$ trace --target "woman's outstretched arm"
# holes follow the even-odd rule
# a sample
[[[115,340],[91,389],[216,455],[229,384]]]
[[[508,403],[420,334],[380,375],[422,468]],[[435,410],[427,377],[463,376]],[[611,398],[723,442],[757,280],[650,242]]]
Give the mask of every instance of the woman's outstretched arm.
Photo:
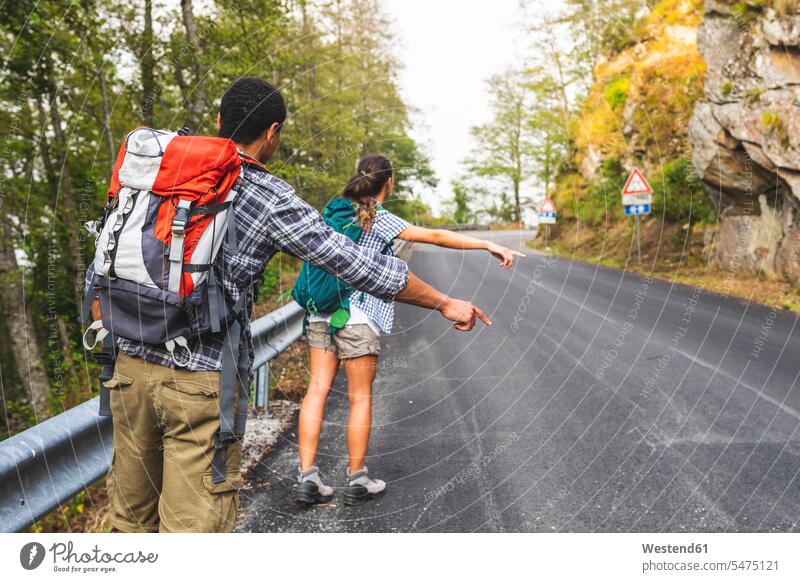
[[[447,248],[463,250],[485,250],[501,261],[501,267],[509,268],[513,265],[514,257],[524,257],[524,254],[504,247],[495,243],[443,229],[431,229],[410,225],[398,234],[398,238],[408,241],[431,244]]]

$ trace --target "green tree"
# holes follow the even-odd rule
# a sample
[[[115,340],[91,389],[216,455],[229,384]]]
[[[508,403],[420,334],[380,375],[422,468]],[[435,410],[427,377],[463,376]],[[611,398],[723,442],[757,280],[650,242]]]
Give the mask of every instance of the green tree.
[[[470,171],[478,178],[499,179],[509,190],[512,209],[512,220],[520,222],[522,214],[521,188],[523,183],[531,177],[531,169],[533,150],[528,120],[531,108],[531,96],[530,91],[521,74],[513,69],[502,74],[491,77],[487,82],[491,98],[492,120],[483,125],[474,127],[471,132],[475,145],[472,153],[466,164]]]
[[[540,188],[545,197],[551,197],[558,176],[571,154],[571,137],[568,126],[564,124],[557,81],[545,67],[539,66],[526,70],[523,80],[532,96],[529,115],[526,120],[531,142],[531,151],[535,176],[539,181]]]
[[[469,224],[474,218],[474,213],[470,207],[473,197],[467,185],[461,179],[456,179],[451,182],[451,188],[454,196],[450,202],[452,209],[452,216],[455,224]]]
[[[89,218],[100,205],[98,176],[107,174],[110,164],[108,143],[110,114],[108,84],[114,80],[101,55],[109,43],[109,31],[90,2],[68,4],[53,1],[31,2],[6,3],[0,16],[3,48],[0,119],[5,141],[0,166],[4,182],[2,200],[3,274],[5,290],[2,300],[12,344],[11,361],[3,369],[16,369],[23,386],[3,386],[6,394],[16,395],[11,426],[43,418],[69,400],[86,380],[72,358],[79,336],[74,317],[82,297],[82,280],[86,257],[86,242],[80,232],[80,221]]]

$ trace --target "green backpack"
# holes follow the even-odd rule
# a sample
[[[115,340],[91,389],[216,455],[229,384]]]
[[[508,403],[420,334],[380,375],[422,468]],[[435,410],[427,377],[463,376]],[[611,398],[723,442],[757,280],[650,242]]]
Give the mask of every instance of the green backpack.
[[[304,333],[307,322],[307,315],[331,314],[331,319],[327,332],[332,334],[346,326],[350,316],[350,298],[354,289],[336,277],[321,269],[312,266],[304,262],[299,275],[291,292],[293,299],[307,311],[304,321]],[[331,228],[358,243],[363,231],[359,224],[355,204],[343,197],[339,196],[332,199],[323,210],[323,219]],[[391,242],[381,251],[384,255],[391,254]],[[382,209],[379,203],[376,210]]]
[[[292,291],[292,298],[306,310],[307,315],[324,314],[332,314],[329,332],[333,332],[344,327],[349,319],[349,302],[353,289],[343,281],[321,269],[312,266],[304,262]],[[355,208],[352,202],[342,197],[336,197],[327,204],[323,211],[323,218],[330,227],[357,243],[363,231],[358,222]]]

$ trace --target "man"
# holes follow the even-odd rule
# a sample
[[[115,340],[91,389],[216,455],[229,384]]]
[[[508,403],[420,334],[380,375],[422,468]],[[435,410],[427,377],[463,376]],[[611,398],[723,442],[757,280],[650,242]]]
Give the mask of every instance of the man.
[[[212,462],[215,452],[215,436],[220,428],[220,375],[224,346],[221,334],[210,334],[193,340],[187,365],[176,369],[174,357],[165,347],[118,338],[119,351],[114,375],[108,382],[114,426],[114,454],[107,481],[112,528],[126,532],[185,531],[231,532],[238,512],[239,500],[241,441],[226,446],[224,480],[212,479]],[[459,330],[471,331],[477,318],[491,324],[480,309],[468,302],[449,298],[414,276],[401,260],[363,249],[328,227],[317,212],[294,194],[292,187],[274,176],[246,163],[234,208],[237,251],[222,250],[217,261],[227,302],[234,303],[244,296],[274,255],[280,250],[337,275],[354,288],[379,297],[437,310]],[[218,136],[234,141],[242,156],[263,165],[277,150],[287,112],[280,92],[260,78],[242,78],[231,85],[221,100]],[[97,303],[91,312],[96,321],[102,317]],[[252,372],[253,350],[249,350],[248,379]]]

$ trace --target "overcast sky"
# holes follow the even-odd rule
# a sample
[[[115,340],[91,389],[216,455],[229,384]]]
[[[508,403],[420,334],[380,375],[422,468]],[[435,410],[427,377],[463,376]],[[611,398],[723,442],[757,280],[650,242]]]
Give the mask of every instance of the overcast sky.
[[[527,46],[520,25],[522,12],[517,0],[384,0],[386,11],[396,20],[398,44],[397,53],[404,67],[400,78],[403,94],[408,103],[422,112],[412,133],[413,137],[425,143],[440,181],[437,193],[423,197],[437,211],[439,202],[451,197],[450,180],[458,174],[460,161],[469,154],[471,143],[469,128],[491,119],[485,81],[491,75],[522,61]]]

